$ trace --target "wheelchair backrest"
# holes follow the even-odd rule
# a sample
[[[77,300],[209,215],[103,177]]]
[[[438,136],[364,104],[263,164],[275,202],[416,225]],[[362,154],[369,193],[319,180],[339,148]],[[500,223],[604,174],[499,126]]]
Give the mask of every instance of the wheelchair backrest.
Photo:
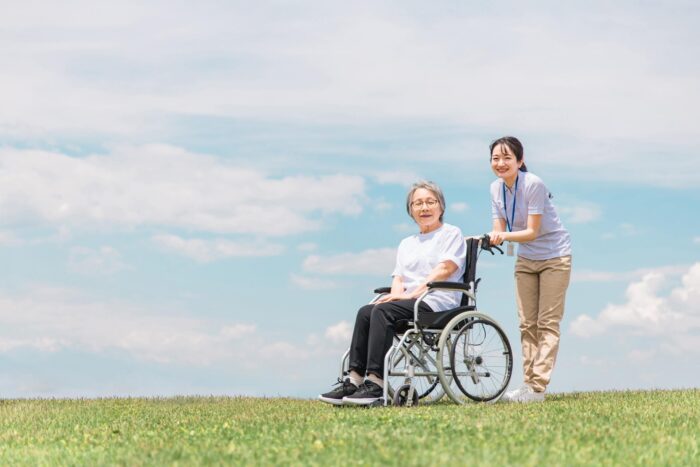
[[[465,273],[463,277],[463,282],[467,284],[476,284],[477,279],[476,276],[476,267],[479,251],[479,238],[465,238],[466,246],[466,258]],[[461,306],[467,306],[469,298],[465,295],[462,295]],[[475,290],[471,291],[475,293]]]

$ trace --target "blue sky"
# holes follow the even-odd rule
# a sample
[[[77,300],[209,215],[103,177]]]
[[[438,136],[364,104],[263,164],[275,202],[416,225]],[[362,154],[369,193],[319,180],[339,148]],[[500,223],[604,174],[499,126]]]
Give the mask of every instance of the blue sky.
[[[574,270],[562,332],[562,345],[550,391],[696,387],[700,349],[700,225],[698,217],[700,170],[700,118],[699,7],[692,2],[584,2],[579,3],[457,2],[208,2],[175,7],[169,2],[72,3],[59,6],[27,3],[6,8],[0,21],[0,98],[0,394],[4,397],[224,394],[312,397],[333,383],[357,308],[371,298],[370,289],[389,284],[396,245],[416,228],[402,206],[408,184],[422,177],[442,185],[447,199],[446,220],[472,236],[490,229],[488,143],[501,135],[514,134],[524,142],[529,169],[545,180],[574,243]],[[481,256],[479,307],[502,323],[520,359],[511,258]],[[518,363],[513,383],[522,381]]]

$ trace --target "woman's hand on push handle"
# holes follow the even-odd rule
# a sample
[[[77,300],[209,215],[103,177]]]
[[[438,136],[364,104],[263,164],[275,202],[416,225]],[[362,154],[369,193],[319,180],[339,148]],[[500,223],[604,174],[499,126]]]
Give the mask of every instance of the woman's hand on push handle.
[[[489,242],[491,245],[495,245],[497,246],[502,244],[505,240],[504,236],[505,232],[501,231],[492,231],[488,233],[489,237]]]

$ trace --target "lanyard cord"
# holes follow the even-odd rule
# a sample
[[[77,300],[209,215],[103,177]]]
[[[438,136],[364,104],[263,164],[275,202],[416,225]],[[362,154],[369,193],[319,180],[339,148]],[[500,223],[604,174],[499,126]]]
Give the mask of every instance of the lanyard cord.
[[[512,228],[514,227],[515,211],[516,200],[519,175],[518,175],[515,182],[514,187],[513,193],[512,216],[509,221],[507,210],[506,197],[506,185],[504,180],[502,187],[503,199],[504,209],[506,217],[507,227],[508,232],[512,232]]]

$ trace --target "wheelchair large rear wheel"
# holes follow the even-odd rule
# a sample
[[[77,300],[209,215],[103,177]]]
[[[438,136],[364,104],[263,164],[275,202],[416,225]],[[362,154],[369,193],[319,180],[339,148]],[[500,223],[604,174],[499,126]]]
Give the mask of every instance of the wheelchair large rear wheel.
[[[465,312],[454,318],[445,328],[441,336],[438,354],[439,376],[446,392],[453,401],[464,404],[467,399],[483,402],[495,401],[501,396],[507,387],[512,373],[512,353],[510,344],[505,334],[497,323],[487,316],[477,312]]]
[[[459,375],[455,380],[458,387],[463,394],[475,401],[490,401],[500,396],[508,384],[512,370],[512,354],[510,345],[503,331],[492,321],[481,319],[476,319],[463,326],[454,338],[450,354],[450,362],[453,369],[453,375]]]

